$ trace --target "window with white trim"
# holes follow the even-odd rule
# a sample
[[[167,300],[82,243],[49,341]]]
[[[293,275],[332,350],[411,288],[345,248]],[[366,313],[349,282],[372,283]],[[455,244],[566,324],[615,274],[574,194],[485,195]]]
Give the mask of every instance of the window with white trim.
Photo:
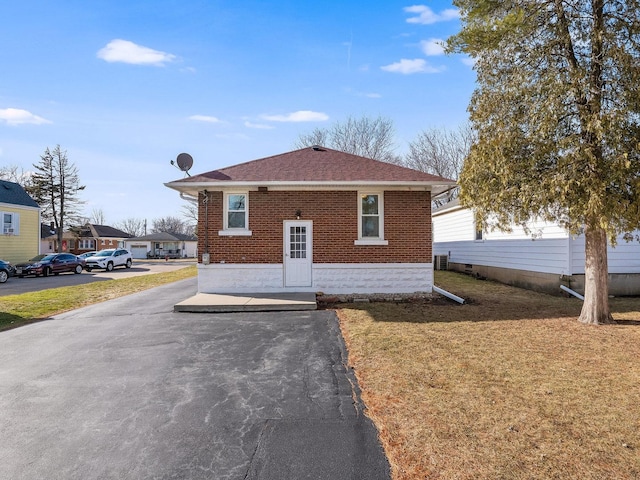
[[[249,196],[248,192],[229,192],[224,194],[224,219],[223,226],[224,230],[219,231],[219,235],[251,235],[248,225]]]
[[[482,227],[478,224],[476,222],[475,227],[475,233],[474,240],[477,241],[482,241],[483,239],[483,231]]]
[[[87,250],[91,250],[95,248],[94,245],[94,239],[80,239],[78,242],[78,248],[80,249]]]
[[[12,212],[1,212],[2,225],[2,229],[0,233],[4,235],[19,235],[19,214]]]
[[[354,243],[357,245],[387,245],[388,243],[384,238],[384,221],[383,194],[378,192],[359,192],[358,197],[358,240]]]

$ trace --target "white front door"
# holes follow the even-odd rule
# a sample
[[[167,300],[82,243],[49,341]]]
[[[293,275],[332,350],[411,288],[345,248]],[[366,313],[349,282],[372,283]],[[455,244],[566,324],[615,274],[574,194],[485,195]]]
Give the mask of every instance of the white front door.
[[[312,285],[312,221],[284,221],[284,269],[285,287],[308,287]]]

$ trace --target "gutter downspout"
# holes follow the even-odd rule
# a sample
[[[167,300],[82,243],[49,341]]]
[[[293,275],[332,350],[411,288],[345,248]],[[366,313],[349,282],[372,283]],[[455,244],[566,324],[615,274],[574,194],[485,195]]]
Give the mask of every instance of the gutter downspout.
[[[202,193],[204,197],[202,201],[203,201],[205,208],[205,217],[204,248],[204,252],[202,252],[202,263],[206,265],[210,264],[209,243],[209,217],[208,213],[209,197],[208,191],[205,189]]]
[[[198,199],[195,197],[191,195],[187,194],[183,192],[180,192],[180,195],[179,195],[181,199],[188,201],[197,205],[198,203]]]
[[[570,294],[583,301],[584,301],[584,296],[567,287],[564,285],[560,285],[560,288],[564,291]]]
[[[435,292],[440,294],[448,298],[457,302],[457,303],[464,304],[465,302],[466,301],[462,298],[453,294],[434,285],[432,288]]]

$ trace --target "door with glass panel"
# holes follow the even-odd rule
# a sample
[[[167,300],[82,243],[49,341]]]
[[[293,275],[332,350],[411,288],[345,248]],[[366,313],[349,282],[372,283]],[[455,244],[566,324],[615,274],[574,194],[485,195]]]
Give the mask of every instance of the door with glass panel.
[[[312,284],[312,221],[284,221],[284,278],[286,287],[310,287]]]

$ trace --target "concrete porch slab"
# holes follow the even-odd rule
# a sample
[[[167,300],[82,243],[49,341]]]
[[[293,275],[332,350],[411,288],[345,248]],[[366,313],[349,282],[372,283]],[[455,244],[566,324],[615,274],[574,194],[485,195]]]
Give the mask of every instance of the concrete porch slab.
[[[242,294],[221,294],[199,293],[185,300],[174,305],[174,312],[224,313],[231,312],[270,311],[316,310],[317,306],[315,293],[299,292],[295,293],[264,293]]]

